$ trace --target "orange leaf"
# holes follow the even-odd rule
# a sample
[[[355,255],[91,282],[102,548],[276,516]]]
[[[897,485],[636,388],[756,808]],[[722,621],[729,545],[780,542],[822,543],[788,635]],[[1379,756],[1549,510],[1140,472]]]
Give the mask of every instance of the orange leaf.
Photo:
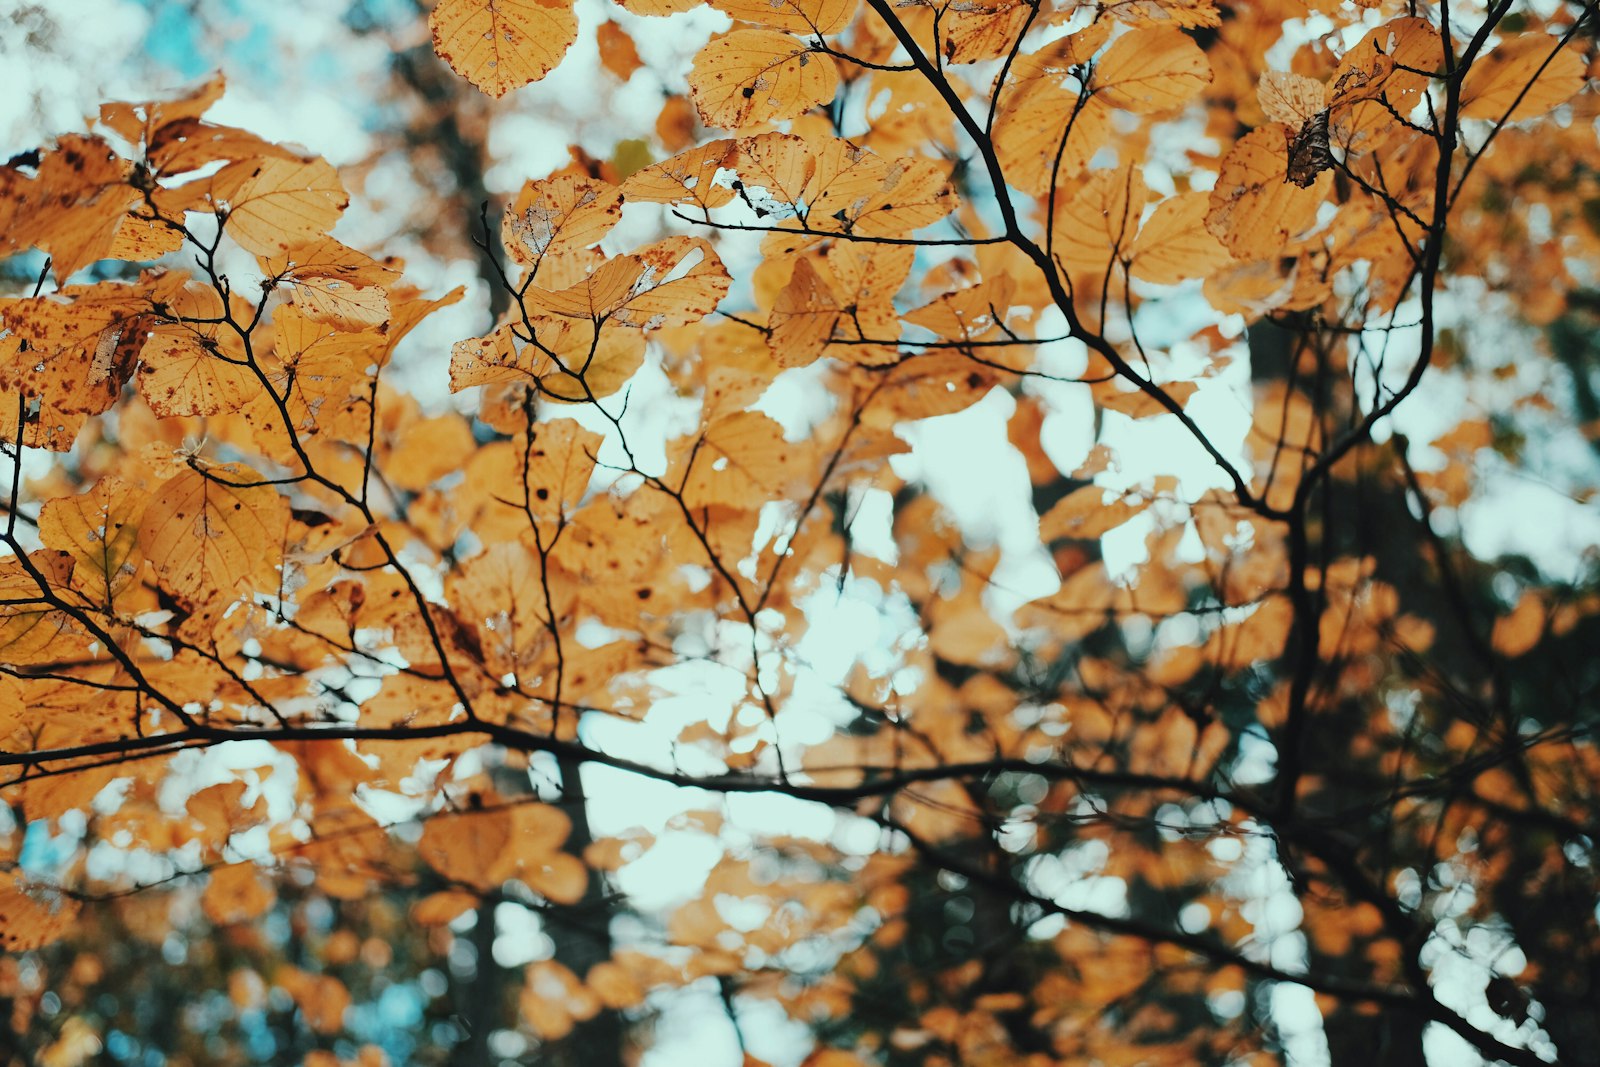
[[[76,563],[71,583],[93,606],[113,611],[117,595],[132,581],[144,561],[137,537],[147,495],[116,478],[104,478],[83,494],[49,500],[41,509],[38,520],[39,536],[46,547],[68,553]]]
[[[615,22],[609,20],[602,23],[595,32],[602,66],[625,83],[643,65],[632,38],[625,29]]]
[[[1138,167],[1125,166],[1112,170],[1094,172],[1057,213],[1055,250],[1058,258],[1068,267],[1102,276],[1110,263],[1129,259],[1149,191]]]
[[[1577,49],[1560,46],[1558,39],[1542,33],[1529,33],[1505,42],[1471,66],[1461,84],[1462,117],[1514,121],[1538,117],[1564,103],[1584,87],[1587,72],[1585,60]]]
[[[261,475],[241,464],[227,464],[206,470],[186,469],[157,487],[151,495],[140,527],[139,542],[162,587],[191,605],[219,596],[231,598],[246,581],[273,576],[287,518],[287,504],[272,486],[259,484]]]
[[[558,64],[576,37],[578,22],[569,4],[536,0],[441,0],[428,17],[435,50],[455,71],[486,94],[497,98],[545,76]]]
[[[1288,156],[1292,133],[1282,124],[1273,123],[1256,129],[1237,142],[1225,158],[1216,184],[1211,193],[1206,227],[1238,258],[1258,258],[1272,255],[1314,222],[1331,182],[1331,174],[1324,173],[1305,189],[1287,180]]]
[[[845,28],[856,12],[857,0],[709,0],[711,5],[736,20],[809,36],[834,34]]]
[[[1056,503],[1040,520],[1040,539],[1046,543],[1063,538],[1084,540],[1097,538],[1143,511],[1146,506],[1144,501],[1131,502],[1126,498],[1117,498],[1108,503],[1105,499],[1106,492],[1101,486],[1089,485],[1074,491]]]
[[[260,870],[255,863],[246,861],[227,865],[212,871],[202,898],[202,907],[206,915],[212,922],[223,925],[245,922],[258,918],[271,908],[276,899],[276,894],[272,887],[262,879]]]
[[[623,194],[630,200],[663,203],[689,203],[707,209],[721,206],[731,201],[735,195],[730,186],[713,181],[733,151],[734,141],[723,139],[690,149],[661,162],[641,169],[628,177],[622,185]]]
[[[813,107],[833,100],[839,82],[838,71],[832,59],[811,49],[807,43],[780,32],[748,29],[736,30],[707,44],[698,54],[688,78],[692,97],[706,124],[731,129],[742,129],[797,117]]]
[[[479,889],[492,889],[501,879],[490,876],[511,839],[511,818],[506,809],[457,813],[443,812],[428,820],[417,846],[418,853],[428,864],[445,877]]]
[[[60,938],[73,923],[80,906],[77,902],[61,894],[56,887],[32,880],[20,870],[0,872],[0,949],[9,952],[23,952],[39,948]]]
[[[1008,182],[1025,191],[1039,196],[1082,171],[1111,135],[1111,108],[1094,96],[1084,102],[1077,93],[1043,86],[1020,93],[1003,109],[995,126],[994,143]]]
[[[620,189],[604,181],[565,174],[544,180],[527,182],[516,199],[506,210],[502,226],[502,239],[509,253],[524,266],[536,267],[545,256],[561,256],[597,244],[620,218],[623,197]]]
[[[1145,222],[1132,248],[1131,275],[1157,284],[1170,284],[1186,279],[1206,276],[1229,261],[1229,253],[1205,226],[1212,201],[1208,192],[1191,191],[1160,201]]]
[[[796,263],[790,282],[780,292],[769,317],[768,347],[781,367],[797,367],[809,365],[821,356],[842,317],[842,313],[832,293],[807,259],[800,259]]]
[[[227,205],[227,234],[247,250],[261,256],[276,255],[325,235],[335,224],[350,200],[334,168],[321,158],[252,160],[229,165],[212,180],[212,196]]]
[[[1152,25],[1136,27],[1114,41],[1099,62],[1093,77],[1094,87],[1116,106],[1143,113],[1169,112],[1185,105],[1212,80],[1211,66],[1194,40],[1176,28]]]

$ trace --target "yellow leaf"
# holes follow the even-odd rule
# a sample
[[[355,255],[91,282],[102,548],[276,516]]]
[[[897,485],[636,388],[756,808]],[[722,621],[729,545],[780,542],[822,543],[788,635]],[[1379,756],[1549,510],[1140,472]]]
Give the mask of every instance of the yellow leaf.
[[[1106,503],[1104,488],[1090,484],[1074,491],[1056,503],[1040,520],[1040,538],[1045,543],[1064,538],[1083,540],[1098,538],[1143,511],[1146,505],[1144,501],[1130,501],[1123,496]]]
[[[1143,226],[1133,245],[1130,271],[1134,277],[1158,284],[1172,284],[1187,278],[1204,277],[1230,260],[1229,253],[1206,228],[1205,221],[1210,208],[1210,196],[1208,192],[1190,191],[1159,202]]]
[[[701,0],[618,0],[619,4],[626,10],[636,15],[661,17],[691,10],[701,5]]]
[[[31,567],[24,567],[16,556],[0,559],[0,660],[13,664],[35,663],[63,657],[70,645],[73,625],[69,616],[44,600],[47,590],[70,588],[75,567],[71,555],[60,551],[41,550],[29,554],[27,559]]]
[[[1100,406],[1135,419],[1170,413],[1169,409],[1154,397],[1142,390],[1125,390],[1117,388],[1114,381],[1100,382],[1094,390],[1094,396]],[[1182,407],[1198,388],[1194,382],[1179,381],[1159,385],[1160,389]]]
[[[535,343],[527,345],[516,337],[509,323],[483,337],[461,340],[452,347],[450,374],[452,391],[495,383],[520,383],[537,389],[540,395],[556,401],[579,403],[608,396],[619,390],[643,363],[646,346],[640,331],[623,326],[595,328],[594,322],[530,315]],[[550,295],[530,289],[530,301]],[[558,302],[564,294],[552,294]],[[583,293],[567,294],[582,299]]]
[[[459,340],[452,345],[449,372],[451,392],[482,385],[537,377],[530,366],[524,366],[519,357],[518,344],[511,325],[505,323],[487,335]]]
[[[704,209],[719,207],[731,201],[735,195],[731,186],[714,182],[717,172],[725,166],[734,149],[734,140],[722,139],[687,150],[659,163],[644,167],[627,178],[622,185],[623,194],[629,200],[660,203],[693,204]]]
[[[530,290],[526,301],[538,309],[551,314],[645,329],[685,325],[709,315],[729,289],[731,279],[710,244],[702,238],[670,237],[625,256],[612,257],[580,283],[560,291]]]
[[[40,539],[49,548],[68,553],[76,563],[71,583],[94,607],[114,611],[116,596],[136,575],[144,559],[137,540],[147,494],[115,478],[103,478],[86,493],[49,500],[40,511],[38,523]]]
[[[1010,309],[1015,282],[1009,275],[1002,274],[965,288],[946,293],[930,303],[905,314],[905,321],[929,330],[945,340],[983,340],[993,335],[1005,320]]]
[[[441,926],[449,923],[479,905],[479,898],[474,894],[459,890],[446,890],[431,894],[413,905],[410,913],[413,921],[423,926]]]
[[[1301,74],[1276,71],[1264,71],[1260,77],[1257,88],[1257,99],[1268,121],[1278,122],[1298,128],[1328,107],[1326,88],[1321,81]]]
[[[525,483],[531,508],[536,515],[553,518],[575,508],[585,495],[603,439],[599,434],[585,428],[572,419],[559,419],[538,424],[530,430],[526,454]]]
[[[440,874],[449,879],[480,889],[491,889],[502,880],[491,875],[511,839],[511,819],[507,810],[477,810],[461,813],[443,812],[428,820],[417,846],[418,854]]]
[[[602,66],[625,83],[643,64],[633,40],[626,30],[615,22],[607,20],[598,27],[596,37]]]
[[[1135,24],[1150,22],[1164,22],[1180,28],[1217,27],[1221,22],[1221,15],[1214,0],[1112,0],[1101,4],[1101,8],[1123,22]]]
[[[210,416],[241,409],[263,388],[253,368],[222,354],[211,339],[180,328],[163,328],[153,332],[140,353],[141,366],[137,381],[141,393],[154,412],[161,416]]]
[[[1560,46],[1556,39],[1546,34],[1530,33],[1504,43],[1472,65],[1461,84],[1462,117],[1469,118],[1515,121],[1540,116],[1564,103],[1584,87],[1586,76],[1586,64],[1581,54],[1574,48]]]
[[[1289,240],[1311,226],[1332,182],[1331,173],[1323,173],[1307,188],[1287,181],[1288,156],[1292,133],[1285,125],[1274,123],[1255,129],[1237,142],[1224,159],[1216,185],[1211,192],[1206,227],[1238,258],[1250,259],[1268,256],[1283,248]]]
[[[712,6],[736,20],[805,35],[829,35],[839,32],[849,23],[857,7],[856,0],[709,0]]]
[[[451,68],[487,94],[497,98],[545,76],[559,63],[576,36],[578,23],[570,4],[537,0],[440,0],[428,18],[436,52]]]
[[[275,983],[289,993],[302,1013],[305,1022],[315,1033],[332,1034],[342,1030],[344,1015],[351,1002],[351,996],[346,986],[332,975],[314,975],[291,966],[285,966],[275,976]]]
[[[195,87],[180,93],[172,99],[139,103],[119,102],[103,104],[98,112],[101,123],[114,130],[126,140],[136,143],[149,138],[152,134],[178,123],[196,120],[223,96],[226,84],[222,75],[217,72]]]
[[[1111,263],[1129,259],[1149,191],[1138,167],[1126,166],[1111,170],[1094,172],[1057,213],[1055,255],[1069,268],[1103,276]]]
[[[1048,86],[1042,86],[1018,94],[1002,111],[994,130],[995,148],[1009,183],[1026,192],[1040,196],[1082,170],[1110,137],[1112,109],[1095,96],[1084,103],[1076,92],[1068,92]]]
[[[785,440],[780,425],[763,414],[746,411],[720,419],[707,428],[686,463],[691,463],[683,490],[684,500],[693,508],[717,505],[747,509],[759,507],[771,499],[782,497],[799,472],[796,448]]]
[[[389,480],[399,488],[417,492],[450,473],[460,470],[477,447],[470,426],[460,415],[448,414],[434,417],[417,419],[408,423],[388,456]]]
[[[386,290],[376,286],[355,286],[339,279],[314,276],[298,278],[295,284],[295,305],[301,308],[310,319],[358,330],[382,326],[388,321],[390,309]]]
[[[1509,658],[1522,656],[1537,646],[1543,635],[1546,621],[1546,610],[1540,598],[1533,593],[1525,593],[1511,612],[1496,619],[1491,634],[1491,645],[1495,651]]]
[[[233,597],[246,582],[272,575],[282,542],[287,518],[286,502],[271,485],[260,485],[260,474],[240,464],[228,464],[205,470],[186,469],[162,484],[150,495],[138,539],[162,587],[187,604],[197,604],[218,596]]]
[[[507,209],[502,224],[503,243],[512,257],[525,266],[536,267],[545,256],[561,256],[597,244],[620,218],[623,196],[617,187],[601,180],[562,174],[545,180],[526,182],[515,201]]]
[[[1093,77],[1094,88],[1116,106],[1143,113],[1169,112],[1185,105],[1213,79],[1210,64],[1194,40],[1176,28],[1152,25],[1136,27],[1113,42],[1099,62]]]
[[[272,887],[264,881],[256,864],[251,861],[226,865],[212,871],[202,898],[202,907],[207,917],[214,923],[225,925],[251,921],[266,913],[275,902],[276,894]]]
[[[586,975],[586,983],[594,992],[605,1006],[613,1010],[620,1011],[638,1006],[644,1000],[645,990],[635,975],[616,961],[607,960],[594,965]]]
[[[941,33],[945,62],[949,64],[967,64],[1001,57],[1008,53],[1029,17],[1031,6],[1019,0],[975,6],[976,10],[953,6],[942,22]]]
[[[261,265],[265,274],[286,282],[293,287],[296,306],[308,319],[352,330],[382,327],[390,318],[390,306],[386,288],[400,278],[399,271],[329,237],[322,237],[276,256],[262,258]]]
[[[60,938],[72,924],[80,905],[53,886],[34,881],[20,870],[0,872],[0,951],[21,952],[39,948]]]
[[[261,256],[276,255],[325,235],[335,224],[350,200],[334,168],[321,158],[304,159],[265,159],[233,164],[218,174],[213,182],[213,196],[227,203],[227,234],[248,251]]]
[[[707,44],[698,54],[688,78],[693,100],[706,124],[731,129],[742,129],[797,117],[813,107],[833,100],[839,81],[837,68],[832,59],[811,49],[807,43],[778,31],[738,29]]]
[[[828,154],[826,149],[820,154],[802,137],[785,133],[767,133],[739,140],[730,165],[736,169],[748,195],[752,187],[765,191],[766,196],[753,198],[760,209],[764,201],[775,201],[791,209],[803,198],[811,201],[822,190],[813,188],[811,196],[807,196],[807,190],[817,170],[819,155]],[[840,140],[839,145],[849,144]]]
[[[821,356],[843,315],[832,293],[808,260],[800,259],[796,263],[790,282],[779,292],[769,319],[768,344],[775,360],[783,367],[797,367],[809,365]]]

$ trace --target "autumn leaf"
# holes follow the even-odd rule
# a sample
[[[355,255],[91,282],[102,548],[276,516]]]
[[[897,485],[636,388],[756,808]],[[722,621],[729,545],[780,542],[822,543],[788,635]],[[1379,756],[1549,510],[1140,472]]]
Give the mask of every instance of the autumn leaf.
[[[261,266],[268,275],[292,286],[296,305],[309,319],[354,330],[383,327],[389,320],[391,311],[387,289],[399,279],[399,271],[329,237],[323,237],[276,256],[264,258]]]
[[[1113,105],[1144,113],[1168,112],[1184,106],[1211,81],[1211,68],[1203,53],[1190,37],[1174,28],[1142,25],[1117,38],[1100,58],[1093,77],[1093,86]]]
[[[263,878],[257,865],[251,862],[241,862],[227,865],[214,870],[209,877],[201,902],[207,917],[216,923],[224,925],[246,922],[257,918],[270,909],[276,899],[276,894]]]
[[[1061,538],[1086,539],[1097,538],[1127,521],[1144,510],[1145,501],[1131,502],[1125,497],[1106,502],[1106,491],[1098,486],[1090,485],[1077,490],[1062,499],[1040,518],[1040,538],[1047,543]]]
[[[643,65],[632,38],[624,28],[614,22],[608,21],[601,24],[597,32],[597,40],[602,65],[615,76],[625,82]]]
[[[728,203],[736,196],[731,186],[715,181],[734,148],[733,140],[721,139],[687,150],[659,163],[643,168],[628,177],[622,185],[622,192],[630,200],[645,202],[693,204],[705,211]]]
[[[21,952],[40,947],[56,939],[71,925],[79,910],[78,902],[63,895],[56,887],[30,879],[21,871],[13,870],[0,873],[0,947],[9,952]]]
[[[981,5],[973,10],[953,10],[941,26],[945,61],[954,64],[974,63],[1007,55],[1018,35],[1030,19],[1031,9],[1029,5],[1019,1]]]
[[[1583,88],[1587,74],[1584,60],[1579,53],[1542,34],[1527,34],[1515,38],[1491,51],[1468,70],[1461,87],[1461,116],[1467,118],[1518,121],[1542,115],[1564,103]]]
[[[1143,280],[1160,284],[1171,284],[1185,279],[1206,276],[1229,261],[1229,253],[1205,226],[1212,202],[1208,193],[1186,192],[1159,202],[1144,222],[1131,249],[1130,274]]]
[[[970,287],[945,294],[929,304],[904,314],[905,321],[929,330],[942,338],[957,340],[983,340],[991,338],[1006,320],[1011,307],[1011,299],[1015,283],[1010,277],[1002,275]]]
[[[857,8],[856,0],[710,0],[711,5],[737,21],[765,26],[802,35],[831,35],[839,32],[849,23]]]
[[[631,13],[642,16],[654,16],[658,17],[681,13],[699,6],[703,0],[618,0],[620,6]]]
[[[1168,23],[1179,28],[1213,28],[1221,23],[1221,15],[1214,0],[1114,0],[1099,6],[1121,21],[1136,25],[1143,23]]]
[[[1326,173],[1306,188],[1286,181],[1292,132],[1282,124],[1274,123],[1256,129],[1237,142],[1223,162],[1222,170],[1211,196],[1206,228],[1238,258],[1261,257],[1274,253],[1311,225],[1332,181]]]
[[[116,610],[117,597],[138,574],[144,558],[138,538],[146,497],[144,492],[118,479],[110,478],[97,482],[87,493],[49,500],[41,510],[38,521],[40,539],[47,547],[69,554],[75,562],[71,583],[90,604],[108,611]]]
[[[578,284],[557,292],[540,290],[530,293],[529,302],[544,313],[644,329],[653,329],[688,324],[710,313],[728,290],[730,278],[710,244],[699,238],[671,237],[629,254],[608,259]]]
[[[766,30],[737,30],[702,47],[688,76],[692,96],[702,118],[709,125],[738,130],[797,117],[813,107],[831,101],[838,87],[838,74],[832,60],[800,40],[783,33]]]
[[[603,181],[559,174],[551,179],[527,182],[514,202],[507,207],[502,226],[503,242],[513,258],[525,266],[536,267],[545,256],[561,256],[596,244],[620,220],[623,192]]]
[[[570,7],[560,2],[546,3],[541,0],[440,0],[428,17],[435,50],[454,70],[486,94],[495,98],[542,78],[559,63],[577,34],[577,20]]]
[[[781,426],[769,418],[754,412],[744,412],[719,420],[708,427],[678,462],[684,470],[683,498],[694,507],[717,505],[746,508],[756,493],[762,498],[787,493],[801,472],[799,454],[784,438]]]
[[[1019,94],[1001,113],[994,132],[996,153],[1009,182],[1028,193],[1042,194],[1082,171],[1111,135],[1111,110],[1102,100],[1047,87],[1042,87]]]
[[[258,473],[237,463],[206,469],[186,469],[156,487],[151,493],[139,531],[139,544],[163,588],[184,601],[194,604],[213,596],[233,597],[247,581],[260,581],[272,573],[276,550],[281,544],[288,507],[272,486],[264,484]]]
[[[1579,521],[1600,489],[1579,456],[1600,434],[1585,388],[1598,243],[1589,41],[1566,8],[1385,11],[1373,0],[1284,11],[1195,0],[913,3],[836,0],[626,0],[581,22],[568,0],[440,0],[378,21],[258,19],[246,36],[201,4],[162,17],[199,63],[266,56],[279,86],[320,86],[321,132],[360,128],[342,171],[293,145],[320,136],[279,92],[281,143],[216,118],[261,110],[215,75],[165,98],[104,105],[76,129],[0,165],[0,454],[13,465],[0,508],[0,992],[22,1056],[63,1065],[102,1056],[367,1067],[435,1045],[459,1057],[647,1062],[665,1053],[657,1026],[711,989],[757,1067],[776,1017],[805,1063],[1247,1063],[1282,1053],[1265,984],[1291,982],[1315,1000],[1334,1062],[1380,1047],[1421,1063],[1420,1017],[1487,1062],[1531,1057],[1512,1030],[1538,1021],[1540,1056],[1572,1059],[1573,997],[1594,969],[1592,833],[1600,758],[1584,727],[1600,604]],[[1417,950],[1443,916],[1490,1009],[1446,996],[1440,961]],[[83,43],[81,27],[47,4],[28,9],[22,59]],[[582,33],[586,67],[499,105],[495,100],[551,72]],[[1285,972],[1257,951],[1289,922],[1307,947]],[[49,112],[73,95],[47,77],[22,94]],[[346,78],[377,49],[394,52],[382,78]]]
[[[512,829],[510,813],[503,809],[440,814],[429,821],[418,844],[418,853],[434,868],[451,878],[478,889],[489,889],[495,884],[490,877],[511,838]]]
[[[72,645],[75,627],[69,615],[53,606],[48,596],[52,590],[71,586],[75,566],[71,554],[63,550],[31,552],[25,564],[15,556],[0,561],[0,656],[17,665],[44,662]]]
[[[339,218],[350,200],[333,167],[322,159],[250,159],[224,168],[211,181],[211,196],[227,208],[227,233],[246,250],[261,256],[280,255],[292,248],[324,236]]]
[[[424,926],[441,926],[449,923],[478,905],[479,899],[475,894],[459,890],[445,890],[430,895],[418,901],[411,910],[412,921]]]
[[[1070,268],[1104,275],[1110,263],[1131,258],[1148,191],[1141,173],[1130,166],[1110,171],[1099,171],[1090,176],[1064,205],[1058,215],[1056,224],[1060,235],[1056,252],[1062,264]]]
[[[524,480],[530,508],[539,514],[555,517],[574,509],[583,498],[596,464],[603,438],[570,419],[558,419],[530,430],[528,437],[529,447],[524,456],[525,469]]]
[[[243,358],[225,350],[215,328],[190,329],[181,323],[154,329],[140,352],[139,389],[157,415],[215,415],[242,409],[262,387],[257,374]],[[213,305],[206,310],[220,310],[220,305]]]
[[[827,285],[806,259],[797,260],[790,282],[779,294],[769,318],[768,344],[776,361],[783,367],[807,366],[822,355],[843,314]]]
[[[752,189],[764,192],[765,196],[756,193],[753,201],[758,217],[772,214],[765,204],[780,205],[784,213],[795,214],[799,201],[816,199],[806,194],[815,188],[812,183],[818,167],[818,152],[803,137],[782,133],[765,133],[738,140],[731,164],[742,179],[745,196],[752,196]]]

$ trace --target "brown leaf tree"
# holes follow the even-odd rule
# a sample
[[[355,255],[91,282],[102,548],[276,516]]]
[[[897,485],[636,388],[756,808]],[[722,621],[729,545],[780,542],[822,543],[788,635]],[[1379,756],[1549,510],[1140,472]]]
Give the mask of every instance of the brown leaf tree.
[[[1593,4],[982,0],[713,0],[726,32],[681,31],[686,1],[629,0],[597,27],[559,0],[444,0],[415,16],[461,84],[409,45],[393,68],[426,113],[453,116],[437,144],[406,134],[473,201],[443,253],[473,260],[495,321],[443,351],[418,327],[463,296],[408,283],[405,264],[334,236],[356,188],[325,160],[206,118],[225,90],[220,75],[171,98],[104,105],[93,122],[0,167],[0,256],[22,285],[0,299],[0,449],[9,465],[0,521],[0,983],[9,1063],[631,1063],[689,1025],[706,1059],[792,1065],[1600,1063],[1597,818],[1600,608],[1597,301],[1600,185]],[[529,178],[500,211],[487,205],[483,119],[592,36],[606,78],[657,66],[669,97],[652,144]]]

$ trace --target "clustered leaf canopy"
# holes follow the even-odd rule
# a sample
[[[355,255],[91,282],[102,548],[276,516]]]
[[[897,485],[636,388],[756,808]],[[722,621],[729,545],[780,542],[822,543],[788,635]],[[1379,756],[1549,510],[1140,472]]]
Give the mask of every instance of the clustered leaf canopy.
[[[472,286],[419,286],[400,259],[347,245],[366,173],[213,120],[223,76],[151,102],[105,104],[90,124],[0,166],[0,449],[10,467],[0,523],[0,989],[19,1063],[152,1062],[635,1062],[664,1016],[732,1035],[746,1065],[1273,1064],[1320,1040],[1333,1064],[1597,1062],[1600,562],[1592,548],[1535,558],[1481,535],[1517,476],[1580,508],[1600,485],[1600,210],[1593,4],[1368,0],[709,0],[624,0],[597,25],[564,0],[439,0],[425,18],[439,60],[396,51],[395,77],[434,109],[410,149],[453,137],[457,197],[418,206],[479,246]],[[647,74],[667,88],[655,133],[494,194],[472,163],[471,133],[564,63],[590,62],[596,95]],[[1024,516],[976,523],[962,494],[994,491]],[[936,457],[964,453],[992,468],[948,492]]]

